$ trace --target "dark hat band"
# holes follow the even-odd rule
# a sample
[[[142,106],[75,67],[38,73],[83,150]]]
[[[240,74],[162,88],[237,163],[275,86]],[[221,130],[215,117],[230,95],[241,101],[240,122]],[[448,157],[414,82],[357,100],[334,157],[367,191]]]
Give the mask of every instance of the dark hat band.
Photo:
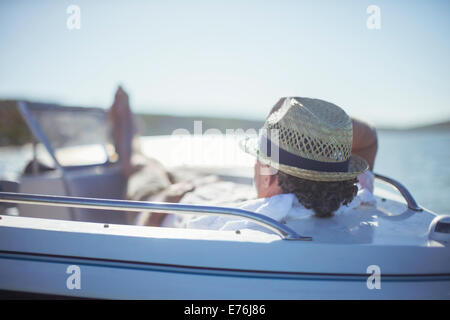
[[[325,162],[314,160],[308,159],[291,153],[285,150],[274,143],[268,138],[261,136],[261,139],[259,139],[259,150],[267,157],[280,164],[293,167],[300,169],[312,170],[316,171],[327,172],[348,172],[350,159],[342,162]],[[278,153],[278,159],[272,159],[272,153]]]

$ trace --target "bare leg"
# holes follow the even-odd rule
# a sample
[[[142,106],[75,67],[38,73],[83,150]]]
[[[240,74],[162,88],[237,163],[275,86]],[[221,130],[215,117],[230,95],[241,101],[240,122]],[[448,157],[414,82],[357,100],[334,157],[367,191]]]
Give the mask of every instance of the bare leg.
[[[113,137],[116,150],[119,156],[122,172],[128,181],[126,198],[133,200],[149,201],[168,202],[176,203],[182,198],[185,193],[193,190],[194,186],[187,181],[183,181],[175,182],[174,178],[164,167],[160,162],[155,159],[145,157],[137,150],[133,150],[133,141],[137,131],[136,130],[129,102],[128,94],[120,87],[116,91],[114,102],[108,113],[108,117],[111,122],[113,129]],[[161,213],[142,213],[138,218],[137,224],[146,225],[159,226],[166,215]]]
[[[122,172],[127,179],[131,174],[137,170],[136,166],[133,166],[131,161],[133,145],[133,141],[136,130],[134,123],[133,118],[129,104],[129,98],[127,93],[119,86],[115,94],[114,102],[109,111],[108,116],[113,128],[113,137],[116,151],[119,156]]]

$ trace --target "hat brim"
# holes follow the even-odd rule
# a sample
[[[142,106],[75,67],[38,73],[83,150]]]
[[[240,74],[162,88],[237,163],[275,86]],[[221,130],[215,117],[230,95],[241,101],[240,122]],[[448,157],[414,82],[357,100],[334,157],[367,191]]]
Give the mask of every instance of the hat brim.
[[[365,172],[369,167],[367,162],[362,158],[354,154],[351,155],[349,161],[349,167],[347,172],[326,172],[303,169],[286,165],[280,164],[262,153],[259,148],[258,138],[254,137],[247,137],[239,141],[240,148],[245,152],[257,158],[261,162],[281,171],[290,175],[308,180],[319,181],[341,181],[350,180]]]

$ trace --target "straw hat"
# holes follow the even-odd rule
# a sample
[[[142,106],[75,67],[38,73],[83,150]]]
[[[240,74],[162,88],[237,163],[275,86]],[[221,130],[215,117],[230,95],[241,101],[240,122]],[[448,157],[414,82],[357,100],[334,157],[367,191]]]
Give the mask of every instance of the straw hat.
[[[270,115],[267,119],[258,138],[247,138],[240,143],[242,149],[246,152],[258,157],[261,162],[290,175],[309,180],[320,181],[338,181],[349,180],[354,178],[368,169],[368,164],[364,159],[351,154],[353,134],[352,122],[349,116],[339,107],[331,103],[322,100],[298,97],[291,97],[285,99],[281,107]]]

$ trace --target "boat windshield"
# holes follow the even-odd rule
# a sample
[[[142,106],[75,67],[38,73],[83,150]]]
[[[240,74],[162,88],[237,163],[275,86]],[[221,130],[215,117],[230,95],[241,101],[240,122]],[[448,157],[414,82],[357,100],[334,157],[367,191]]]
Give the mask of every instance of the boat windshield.
[[[62,167],[71,166],[89,165],[102,164],[111,161],[115,153],[112,140],[111,129],[104,110],[97,108],[65,107],[54,105],[31,103],[21,104],[21,111],[35,137],[44,145],[56,162]]]

